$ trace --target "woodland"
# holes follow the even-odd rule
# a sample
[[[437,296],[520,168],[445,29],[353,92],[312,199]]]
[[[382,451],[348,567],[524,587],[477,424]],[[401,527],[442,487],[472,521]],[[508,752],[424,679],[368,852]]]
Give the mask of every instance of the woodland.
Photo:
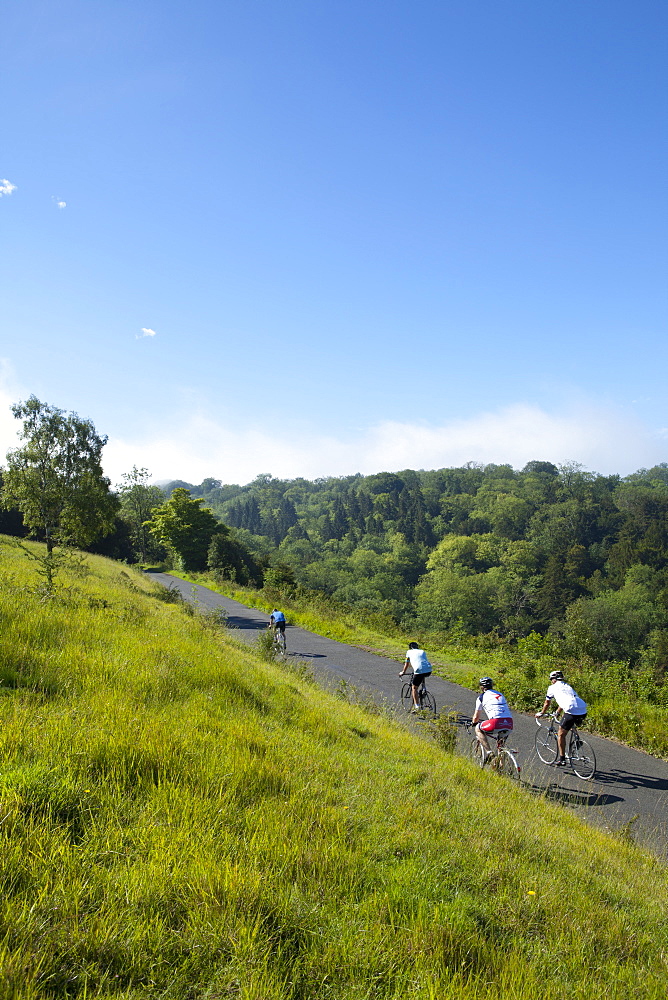
[[[668,462],[624,477],[598,475],[576,464],[558,466],[546,461],[532,461],[519,471],[507,465],[483,465],[335,478],[284,480],[263,474],[245,486],[226,485],[211,477],[196,485],[175,480],[164,491],[187,490],[230,528],[236,543],[253,557],[242,565],[210,560],[209,568],[242,584],[268,584],[287,594],[293,590],[315,591],[338,603],[416,632],[443,633],[443,638],[486,637],[507,643],[534,633],[562,637],[572,651],[599,662],[623,660],[632,665],[644,652],[663,676],[668,668]]]

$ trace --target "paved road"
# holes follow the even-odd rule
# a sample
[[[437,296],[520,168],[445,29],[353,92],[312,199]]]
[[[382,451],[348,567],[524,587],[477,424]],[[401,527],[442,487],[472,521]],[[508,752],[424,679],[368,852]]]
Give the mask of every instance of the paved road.
[[[586,734],[597,756],[597,773],[592,781],[581,781],[569,769],[559,770],[543,765],[534,752],[536,724],[533,716],[516,713],[512,745],[517,748],[525,787],[530,791],[561,802],[578,812],[587,822],[614,830],[625,829],[635,841],[651,848],[668,861],[668,763],[609,740]],[[328,688],[335,688],[345,681],[373,700],[397,705],[401,683],[398,677],[401,664],[391,659],[317,635],[295,626],[288,626],[286,632],[289,655],[297,662],[307,664],[318,681]],[[267,627],[268,615],[200,586],[195,586],[168,574],[152,573],[152,578],[165,586],[175,588],[184,598],[195,602],[203,609],[225,608],[234,637],[245,643],[254,644],[259,631]],[[472,715],[476,695],[469,690],[433,675],[428,684],[440,710],[448,708],[468,718]]]

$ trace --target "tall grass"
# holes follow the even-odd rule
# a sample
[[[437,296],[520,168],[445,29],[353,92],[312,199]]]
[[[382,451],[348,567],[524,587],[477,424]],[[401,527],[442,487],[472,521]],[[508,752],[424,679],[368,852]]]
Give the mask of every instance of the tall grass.
[[[145,578],[97,557],[88,559],[89,576],[66,579],[67,588],[44,600],[24,556],[2,545],[0,569],[0,694],[0,998],[245,998],[249,1000],[375,998],[591,998],[664,998],[668,986],[667,881],[665,868],[639,849],[583,825],[562,808],[530,797],[408,733],[381,715],[371,715],[239,646],[175,603],[166,603]]]

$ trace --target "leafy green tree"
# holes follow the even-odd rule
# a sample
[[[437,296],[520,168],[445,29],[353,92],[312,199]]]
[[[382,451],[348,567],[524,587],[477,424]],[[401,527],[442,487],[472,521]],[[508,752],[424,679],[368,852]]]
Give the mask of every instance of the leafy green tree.
[[[216,531],[211,540],[207,556],[207,567],[222,578],[234,581],[242,585],[251,584],[258,586],[262,586],[262,571],[247,549],[241,544],[227,526],[219,524]]]
[[[32,534],[44,539],[47,552],[43,567],[49,589],[53,586],[57,562],[54,556],[55,546],[75,545],[84,547],[113,529],[118,500],[109,490],[110,482],[102,473],[101,452],[108,439],[97,434],[92,421],[82,419],[75,413],[68,414],[31,396],[28,400],[11,406],[14,416],[23,422],[20,438],[25,444],[8,452],[0,500],[4,508],[20,510],[25,524]]]
[[[28,533],[28,529],[24,526],[23,519],[20,511],[16,508],[8,509],[2,509],[0,506],[0,534],[18,537],[25,537]],[[0,497],[2,493],[3,480],[2,473],[0,470]]]
[[[120,504],[120,516],[129,526],[132,544],[139,562],[146,563],[150,558],[159,557],[160,553],[156,551],[156,544],[147,527],[147,522],[153,510],[161,505],[165,499],[163,491],[157,486],[149,484],[150,474],[147,469],[134,466],[130,472],[122,475],[122,482],[117,488]]]
[[[652,631],[657,625],[665,624],[665,617],[653,601],[647,587],[634,581],[633,577],[619,591],[608,591],[595,598],[580,598],[567,608],[565,636],[570,645],[577,654],[585,654],[599,661],[609,661],[619,659],[635,662],[642,648]]]
[[[200,498],[192,498],[188,489],[176,488],[168,501],[153,510],[151,516],[146,523],[148,529],[156,539],[175,554],[179,568],[186,570],[200,570],[206,568],[209,548],[214,534],[220,530],[220,524],[210,509],[203,507],[204,500]]]

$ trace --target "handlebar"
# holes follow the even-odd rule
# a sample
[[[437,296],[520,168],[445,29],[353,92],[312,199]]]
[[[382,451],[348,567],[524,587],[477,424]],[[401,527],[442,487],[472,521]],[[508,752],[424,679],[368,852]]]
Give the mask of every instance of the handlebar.
[[[542,713],[539,715],[535,715],[536,724],[540,727],[542,718],[548,718],[558,722],[559,720],[557,712],[552,712],[550,713]]]

